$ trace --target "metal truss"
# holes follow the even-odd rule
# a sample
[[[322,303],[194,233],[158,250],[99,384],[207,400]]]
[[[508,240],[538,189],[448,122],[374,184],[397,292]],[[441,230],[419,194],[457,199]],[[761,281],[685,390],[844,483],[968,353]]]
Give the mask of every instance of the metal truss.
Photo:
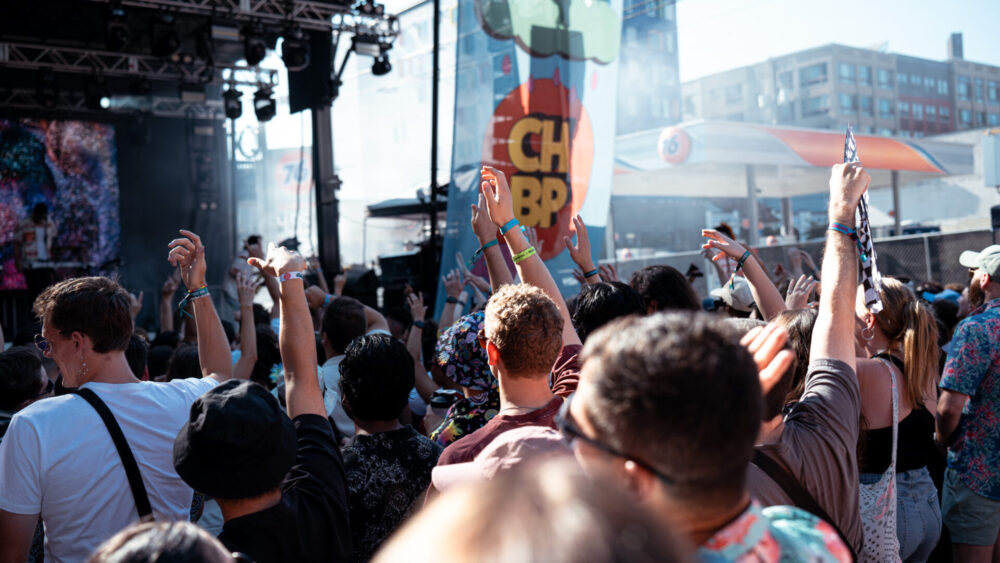
[[[114,105],[107,109],[97,109],[88,105],[84,92],[59,92],[54,106],[45,106],[35,89],[0,89],[0,107],[29,110],[43,110],[47,112],[64,112],[103,115],[121,113],[130,114],[143,113],[161,117],[208,119],[220,120],[225,117],[222,102],[217,100],[207,100],[201,103],[189,103],[176,98],[142,97],[114,98]]]
[[[0,67],[32,69],[49,69],[58,72],[108,76],[143,77],[154,80],[200,83],[220,83],[230,81],[223,74],[236,78],[237,84],[253,86],[263,81],[273,86],[277,84],[278,71],[242,66],[208,66],[203,60],[195,60],[189,65],[149,55],[118,53],[98,50],[51,46],[20,42],[1,42],[0,47]]]
[[[351,14],[353,1],[348,1],[348,5],[310,0],[122,0],[121,5],[150,9],[166,10],[191,14],[226,17],[239,21],[258,21],[284,25],[294,23],[305,29],[328,31],[334,30],[333,19],[335,15]],[[93,0],[106,3],[111,0]]]

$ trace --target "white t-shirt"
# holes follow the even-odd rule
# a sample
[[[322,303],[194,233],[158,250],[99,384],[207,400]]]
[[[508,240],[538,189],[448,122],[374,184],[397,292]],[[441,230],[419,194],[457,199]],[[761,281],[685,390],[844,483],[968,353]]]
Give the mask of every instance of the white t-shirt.
[[[138,519],[137,509],[117,450],[101,418],[90,404],[74,394],[39,400],[15,415],[0,447],[0,509],[17,514],[41,514],[45,525],[45,561],[83,561],[104,541]],[[123,384],[87,383],[82,386],[93,390],[107,405],[117,420],[138,464],[154,513],[158,519],[188,521],[193,492],[175,472],[172,453],[174,440],[189,415],[190,406],[197,398],[217,384],[216,379],[181,379],[167,383],[145,382]]]

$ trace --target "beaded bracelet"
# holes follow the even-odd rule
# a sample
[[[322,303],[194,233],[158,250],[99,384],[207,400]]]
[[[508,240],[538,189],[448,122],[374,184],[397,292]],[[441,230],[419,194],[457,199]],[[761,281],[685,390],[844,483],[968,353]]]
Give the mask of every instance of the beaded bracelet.
[[[533,246],[529,246],[528,248],[518,253],[513,257],[513,261],[515,264],[519,264],[525,260],[536,254],[536,250]]]

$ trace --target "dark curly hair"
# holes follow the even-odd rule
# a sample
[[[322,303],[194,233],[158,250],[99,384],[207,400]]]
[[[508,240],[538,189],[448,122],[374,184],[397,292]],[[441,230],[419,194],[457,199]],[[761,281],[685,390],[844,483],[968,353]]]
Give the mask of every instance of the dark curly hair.
[[[358,337],[348,345],[339,367],[341,375],[340,386],[349,413],[355,419],[373,421],[388,421],[398,418],[407,404],[409,394],[415,383],[413,359],[403,344],[390,336],[383,334],[374,334]]]

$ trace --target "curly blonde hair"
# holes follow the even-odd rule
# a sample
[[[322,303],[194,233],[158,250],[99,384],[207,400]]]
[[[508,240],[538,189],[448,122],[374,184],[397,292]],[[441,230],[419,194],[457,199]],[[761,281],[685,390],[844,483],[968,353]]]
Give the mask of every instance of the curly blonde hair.
[[[484,328],[486,336],[497,348],[504,365],[513,377],[542,375],[548,375],[561,350],[564,320],[555,302],[537,287],[525,284],[508,284],[499,289],[490,299],[486,307]]]

